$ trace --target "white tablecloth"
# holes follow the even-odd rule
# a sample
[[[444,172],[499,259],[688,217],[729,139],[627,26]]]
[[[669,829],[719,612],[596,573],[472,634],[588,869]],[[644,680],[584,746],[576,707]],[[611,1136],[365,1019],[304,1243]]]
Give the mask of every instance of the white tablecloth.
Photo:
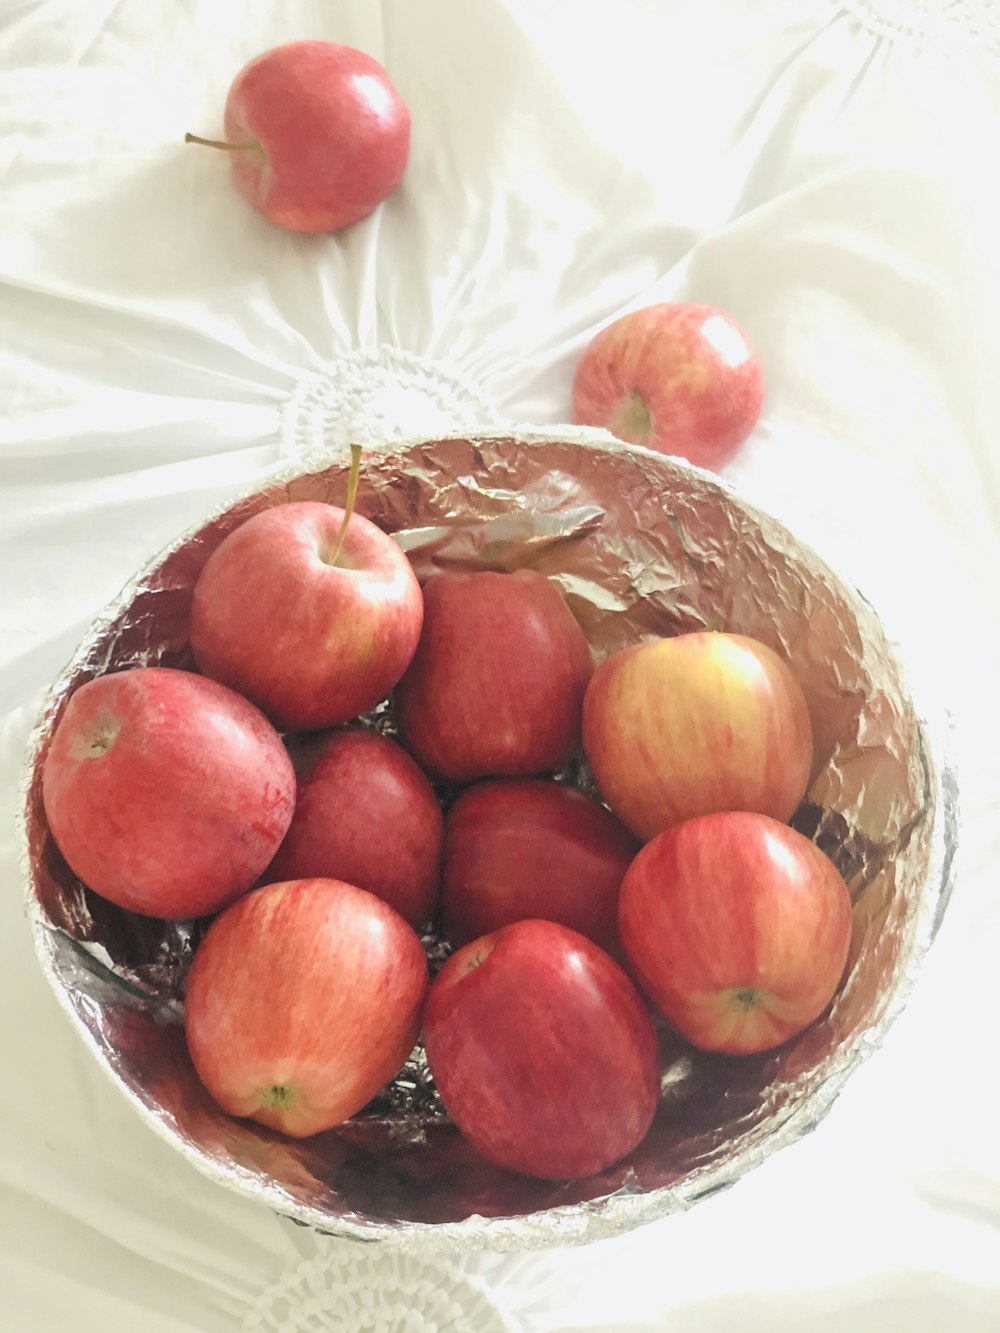
[[[957,892],[907,1010],[816,1132],[692,1212],[582,1251],[467,1258],[457,1268],[515,1328],[612,1330],[981,1333],[1000,1328],[1000,1177],[995,959],[1000,939],[997,680],[1000,667],[1000,423],[996,180],[1000,129],[1000,15],[990,0],[618,2],[554,0],[288,0],[280,5],[199,0],[4,0],[0,5],[0,1001],[5,1076],[0,1089],[0,1326],[13,1333],[337,1330],[362,1256],[370,1291],[415,1290],[421,1275],[295,1227],[207,1182],[142,1124],[76,1039],[36,969],[21,904],[13,834],[16,781],[36,706],[88,623],[143,561],[215,505],[327,435],[375,437],[501,417],[547,424],[568,419],[573,366],[596,328],[627,309],[662,299],[697,299],[732,308],[758,344],[770,383],[762,423],[728,475],[853,578],[883,613],[915,668],[958,714],[964,826]],[[413,114],[413,150],[403,187],[376,215],[339,237],[294,237],[263,222],[235,194],[221,156],[182,145],[184,131],[218,132],[228,80],[249,57],[302,35],[347,42],[383,61]],[[486,1330],[488,1316],[458,1303],[469,1328]]]

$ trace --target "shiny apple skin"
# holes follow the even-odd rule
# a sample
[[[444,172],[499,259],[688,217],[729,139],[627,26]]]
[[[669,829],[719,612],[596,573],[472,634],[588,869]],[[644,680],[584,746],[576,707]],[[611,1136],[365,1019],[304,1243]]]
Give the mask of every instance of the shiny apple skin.
[[[250,893],[215,919],[198,948],[188,974],[185,1001],[185,1030],[192,1060],[201,1080],[222,1109],[234,1116],[250,1118],[297,1138],[332,1128],[356,1113],[397,1074],[416,1044],[428,981],[427,961],[418,937],[397,912],[370,893],[340,881],[318,878],[267,885]]]
[[[385,901],[417,929],[426,926],[435,913],[440,895],[444,818],[431,784],[412,758],[394,741],[373,731],[356,727],[334,732],[326,738],[300,778],[293,821],[266,875],[273,881],[317,877],[335,878],[355,884]]]
[[[574,419],[581,424],[604,427],[625,441],[685,459],[703,468],[717,470],[731,460],[759,420],[765,388],[760,360],[745,330],[728,311],[702,303],[663,303],[630,312],[600,331],[586,348],[577,368],[573,388]]]
[[[432,985],[425,1010],[424,1037],[430,1067],[446,1108],[463,1134],[485,1158],[510,1170],[544,1179],[571,1179],[599,1172],[633,1151],[648,1131],[659,1099],[660,1061],[654,1029],[643,1000],[624,971],[590,940],[553,922],[530,920],[513,924],[469,944],[452,956]]]
[[[431,776],[455,782],[490,776],[518,777],[548,773],[570,759],[579,746],[582,699],[594,667],[587,641],[557,586],[536,571],[520,570],[511,573],[491,572],[435,574],[424,586],[425,623],[413,661],[394,693],[403,742]]]
[[[86,682],[72,694],[57,725],[43,768],[43,801],[52,836],[74,873],[91,889],[126,910],[163,919],[189,919],[216,912],[253,886],[273,855],[291,822],[296,792],[294,769],[274,728],[252,704],[228,688],[194,674],[170,668],[148,667],[109,673]]]
[[[619,903],[619,931],[632,974],[669,1023],[692,1044],[709,1051],[744,1055],[778,1046],[815,1021],[828,1006],[842,980],[851,938],[851,903],[848,888],[832,862],[813,843],[784,824],[751,812],[726,812],[693,819],[663,832],[642,849],[624,878]]]
[[[445,824],[445,847],[442,895],[444,929],[449,940],[458,946],[521,919],[540,918],[557,922],[584,935],[610,952],[617,952],[617,900],[622,879],[640,844],[606,808],[564,783],[530,778],[484,780],[465,789],[449,807]]]
[[[238,73],[229,90],[225,110],[226,140],[240,146],[228,153],[237,188],[254,208],[272,222],[288,230],[311,233],[339,231],[369,215],[399,184],[409,157],[411,122],[409,112],[383,67],[369,55],[350,47],[324,41],[304,40],[284,44],[259,55]]]
[[[230,533],[211,554],[195,582],[189,633],[198,670],[247,696],[283,730],[323,729],[347,722],[385,698],[409,664],[419,638],[423,612],[421,589],[406,557],[389,535],[357,513],[351,516],[336,566],[332,561],[344,510],[317,501],[278,504],[253,516]]]
[[[646,642],[623,650],[607,659],[595,672],[584,701],[583,728],[584,749],[600,791],[620,819],[643,841],[684,819],[724,810],[750,810],[788,821],[804,797],[813,763],[812,731],[807,702],[789,667],[771,649],[747,636],[700,632]]]

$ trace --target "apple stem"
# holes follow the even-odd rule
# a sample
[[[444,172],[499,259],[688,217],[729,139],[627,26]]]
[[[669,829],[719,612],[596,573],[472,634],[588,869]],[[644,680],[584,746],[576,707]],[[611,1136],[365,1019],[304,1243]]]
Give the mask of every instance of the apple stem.
[[[254,147],[253,142],[235,143],[205,138],[186,132],[184,142],[230,151],[237,151]]]
[[[293,1086],[286,1084],[280,1084],[271,1086],[261,1091],[261,1099],[264,1104],[281,1109],[285,1109],[292,1105],[297,1097],[297,1091]]]
[[[326,563],[332,567],[336,566],[346,534],[349,522],[354,510],[358,489],[362,446],[358,444],[352,444],[350,448],[351,458],[346,500],[342,518],[335,545],[331,557]]]
[[[111,728],[106,728],[94,735],[90,745],[91,754],[95,757],[101,757],[111,749],[116,738],[116,732]]]
[[[495,942],[487,937],[479,941],[470,956],[465,960],[465,975],[482,965],[492,952],[495,946]]]

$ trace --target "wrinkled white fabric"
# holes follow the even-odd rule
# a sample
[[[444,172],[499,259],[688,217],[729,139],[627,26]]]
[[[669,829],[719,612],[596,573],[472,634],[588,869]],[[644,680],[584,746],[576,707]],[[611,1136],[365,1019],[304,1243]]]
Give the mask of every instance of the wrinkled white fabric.
[[[696,299],[730,307],[756,340],[769,378],[764,418],[728,475],[858,583],[905,646],[914,671],[958,713],[964,824],[958,889],[914,994],[883,1049],[859,1070],[819,1131],[690,1213],[578,1252],[468,1258],[453,1275],[513,1328],[771,1333],[787,1330],[985,1333],[1000,1326],[1000,1171],[993,977],[1000,927],[997,719],[1000,493],[995,171],[1000,130],[1000,25],[991,0],[816,0],[572,3],[568,0],[288,0],[284,3],[3,0],[0,12],[0,1019],[5,1073],[0,1092],[0,1329],[14,1333],[345,1328],[345,1269],[359,1253],[282,1221],[204,1180],[146,1128],[80,1045],[37,972],[22,914],[12,826],[24,742],[43,693],[98,610],[158,547],[274,466],[307,455],[321,438],[375,437],[504,418],[547,424],[568,419],[573,366],[594,331],[625,310],[661,299]],[[336,238],[287,235],[255,216],[235,193],[220,155],[183,145],[183,132],[217,133],[228,80],[250,56],[302,35],[347,42],[381,59],[413,113],[413,151],[403,186],[373,217]],[[363,1251],[385,1328],[415,1328],[419,1274],[405,1276],[410,1323],[391,1323],[389,1260]]]

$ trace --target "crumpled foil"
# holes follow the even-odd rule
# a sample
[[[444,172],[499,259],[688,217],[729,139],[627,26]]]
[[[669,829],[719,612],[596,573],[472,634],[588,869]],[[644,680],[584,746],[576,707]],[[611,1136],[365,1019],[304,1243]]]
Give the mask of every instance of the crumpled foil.
[[[394,1085],[341,1128],[300,1142],[222,1113],[202,1089],[186,1052],[182,1024],[184,975],[205,923],[161,923],[126,913],[90,893],[70,872],[48,833],[41,797],[41,770],[52,733],[71,691],[96,674],[139,665],[191,666],[187,621],[193,584],[209,553],[242,521],[267,506],[305,499],[344,503],[347,459],[342,452],[313,464],[313,471],[277,475],[182,538],[132,583],[94,625],[49,695],[32,737],[25,775],[21,832],[30,919],[42,968],[86,1043],[150,1125],[212,1179],[297,1221],[339,1237],[459,1250],[542,1247],[600,1239],[680,1209],[736,1181],[762,1159],[816,1125],[855,1066],[876,1047],[904,1000],[947,901],[958,833],[956,780],[950,764],[948,718],[921,710],[872,608],[780,524],[748,505],[713,476],[592,430],[561,429],[414,441],[364,459],[357,509],[395,535],[422,576],[441,568],[535,568],[559,583],[599,658],[643,638],[710,626],[754,636],[785,656],[806,693],[815,727],[816,762],[806,800],[793,822],[831,856],[847,879],[854,902],[854,935],[847,981],[825,1017],[778,1050],[742,1059],[699,1053],[663,1032],[664,1090],[652,1131],[628,1159],[597,1176],[564,1184],[533,1180],[492,1167],[466,1144],[444,1114],[419,1049]],[[391,731],[391,707],[368,720]],[[562,776],[586,785],[585,767],[577,765]],[[430,936],[427,947],[439,961],[444,948]]]

